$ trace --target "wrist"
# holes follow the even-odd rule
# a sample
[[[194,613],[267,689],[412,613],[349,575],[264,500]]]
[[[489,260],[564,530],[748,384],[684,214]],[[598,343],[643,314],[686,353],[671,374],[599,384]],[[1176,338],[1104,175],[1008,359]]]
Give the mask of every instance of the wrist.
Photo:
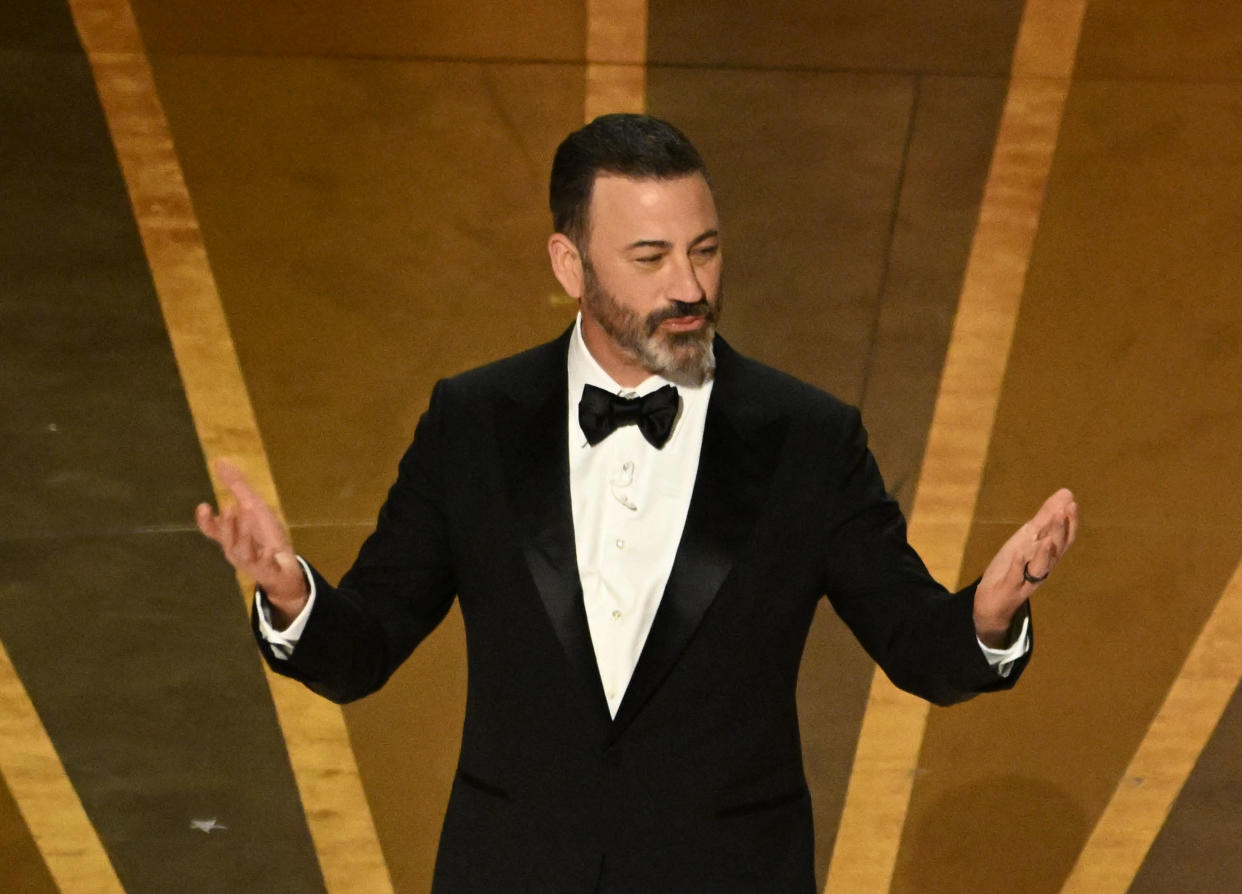
[[[267,585],[257,584],[256,590],[267,606],[269,619],[274,628],[282,630],[290,625],[307,605],[310,597],[310,584],[300,562],[294,561],[289,575]]]
[[[293,622],[305,607],[308,598],[302,598],[300,602],[293,600],[278,601],[260,588],[260,593],[265,599],[271,624],[275,630],[284,630]]]
[[[1003,650],[1011,644],[1011,638],[1008,626],[1000,631],[983,629],[976,627],[978,641],[989,648],[999,650]]]
[[[974,624],[977,637],[981,643],[990,648],[997,649],[1003,649],[1011,645],[1014,635],[1014,615],[1004,618],[974,614]]]

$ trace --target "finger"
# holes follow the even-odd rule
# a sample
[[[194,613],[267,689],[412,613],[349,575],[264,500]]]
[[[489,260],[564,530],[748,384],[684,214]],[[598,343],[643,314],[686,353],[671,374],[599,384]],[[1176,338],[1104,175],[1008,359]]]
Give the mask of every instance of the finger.
[[[1024,582],[1032,588],[1038,587],[1051,572],[1057,562],[1057,555],[1054,542],[1049,539],[1041,542],[1036,552],[1024,565],[1024,569],[1032,577],[1040,580],[1032,581],[1023,575]]]
[[[219,516],[218,529],[220,534],[219,542],[226,558],[235,565],[235,546],[237,537],[236,522],[236,511],[234,506],[228,506],[223,509]]]
[[[251,507],[248,514],[254,535],[260,541],[271,551],[290,548],[289,536],[286,528],[274,511],[265,502],[260,502]]]
[[[1041,546],[1048,543],[1051,555],[1054,560],[1060,557],[1068,546],[1068,520],[1066,516],[1062,515],[1050,526],[1046,537],[1041,540]]]
[[[259,499],[255,503],[240,508],[240,517],[244,523],[247,534],[254,541],[256,557],[263,556],[268,558],[277,551],[293,551],[287,529],[275,513],[266,503]]]
[[[1028,564],[1024,551],[1015,551],[1012,557],[1009,570],[1006,575],[1005,582],[1015,581],[1014,588],[1021,592],[1027,584],[1025,579],[1024,570]],[[1024,595],[1019,592],[1019,596]]]
[[[1056,521],[1049,529],[1048,538],[1053,544],[1052,558],[1057,561],[1068,549],[1072,543],[1077,531],[1077,510],[1076,503],[1071,502]]]
[[[206,503],[200,503],[195,510],[194,516],[196,524],[203,535],[214,541],[219,542],[219,528],[218,521],[210,505]]]
[[[1029,524],[1035,532],[1036,540],[1048,535],[1054,527],[1058,526],[1069,505],[1073,503],[1073,493],[1067,489],[1062,488],[1055,492],[1045,501]]]
[[[215,467],[221,479],[235,499],[243,515],[249,518],[251,532],[257,541],[279,548],[290,546],[288,534],[283,524],[270,505],[254,490],[238,467],[228,460],[222,458],[216,461]]]
[[[257,568],[271,565],[271,555],[274,547],[256,530],[253,517],[243,514],[239,523],[239,531],[243,539],[246,560]]]
[[[249,507],[258,504],[263,505],[263,501],[249,483],[245,476],[235,464],[224,458],[219,458],[214,464],[217,474],[239,505]]]
[[[1064,523],[1069,507],[1073,502],[1073,495],[1066,490],[1060,490],[1052,495],[1040,510],[1040,535],[1042,539],[1046,536],[1061,535],[1064,528]]]
[[[258,550],[248,521],[248,516],[243,512],[238,515],[236,526],[236,534],[235,551],[238,558],[247,567],[255,565]]]

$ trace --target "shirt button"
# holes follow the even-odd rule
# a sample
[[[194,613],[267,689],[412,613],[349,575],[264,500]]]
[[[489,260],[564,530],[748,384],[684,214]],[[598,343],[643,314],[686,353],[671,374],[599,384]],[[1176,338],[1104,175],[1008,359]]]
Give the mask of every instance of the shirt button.
[[[622,613],[618,610],[613,610],[611,613],[611,617],[613,621],[617,621],[621,619]]]
[[[615,542],[616,549],[623,550],[625,547],[626,543],[624,539],[617,538]]]

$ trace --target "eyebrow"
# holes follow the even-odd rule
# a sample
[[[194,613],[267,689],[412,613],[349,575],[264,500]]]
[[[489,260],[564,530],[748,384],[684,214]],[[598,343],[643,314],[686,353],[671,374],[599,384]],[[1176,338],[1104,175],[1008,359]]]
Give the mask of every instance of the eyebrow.
[[[669,250],[673,247],[672,243],[666,240],[638,240],[626,246],[626,251],[631,250],[647,248],[654,248],[664,250]],[[705,241],[719,236],[719,231],[716,229],[711,229],[701,234],[690,242],[690,247],[692,248]]]

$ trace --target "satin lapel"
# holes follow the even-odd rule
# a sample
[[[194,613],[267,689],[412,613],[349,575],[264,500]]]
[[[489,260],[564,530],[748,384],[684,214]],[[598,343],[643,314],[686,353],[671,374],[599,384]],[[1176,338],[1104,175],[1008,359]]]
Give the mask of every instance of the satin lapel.
[[[722,342],[718,342],[718,371],[708,411],[700,460],[687,518],[669,580],[639,660],[610,731],[611,739],[619,735],[660,685],[690,641],[747,542],[763,506],[786,433],[788,417],[776,415],[764,405],[762,394],[752,393],[738,367],[743,361]]]
[[[609,719],[586,618],[576,559],[568,469],[567,421],[566,338],[553,344],[560,347],[514,397],[497,410],[497,442],[510,501],[517,523],[526,563],[550,621],[570,663],[573,677],[583,682],[588,699]]]

